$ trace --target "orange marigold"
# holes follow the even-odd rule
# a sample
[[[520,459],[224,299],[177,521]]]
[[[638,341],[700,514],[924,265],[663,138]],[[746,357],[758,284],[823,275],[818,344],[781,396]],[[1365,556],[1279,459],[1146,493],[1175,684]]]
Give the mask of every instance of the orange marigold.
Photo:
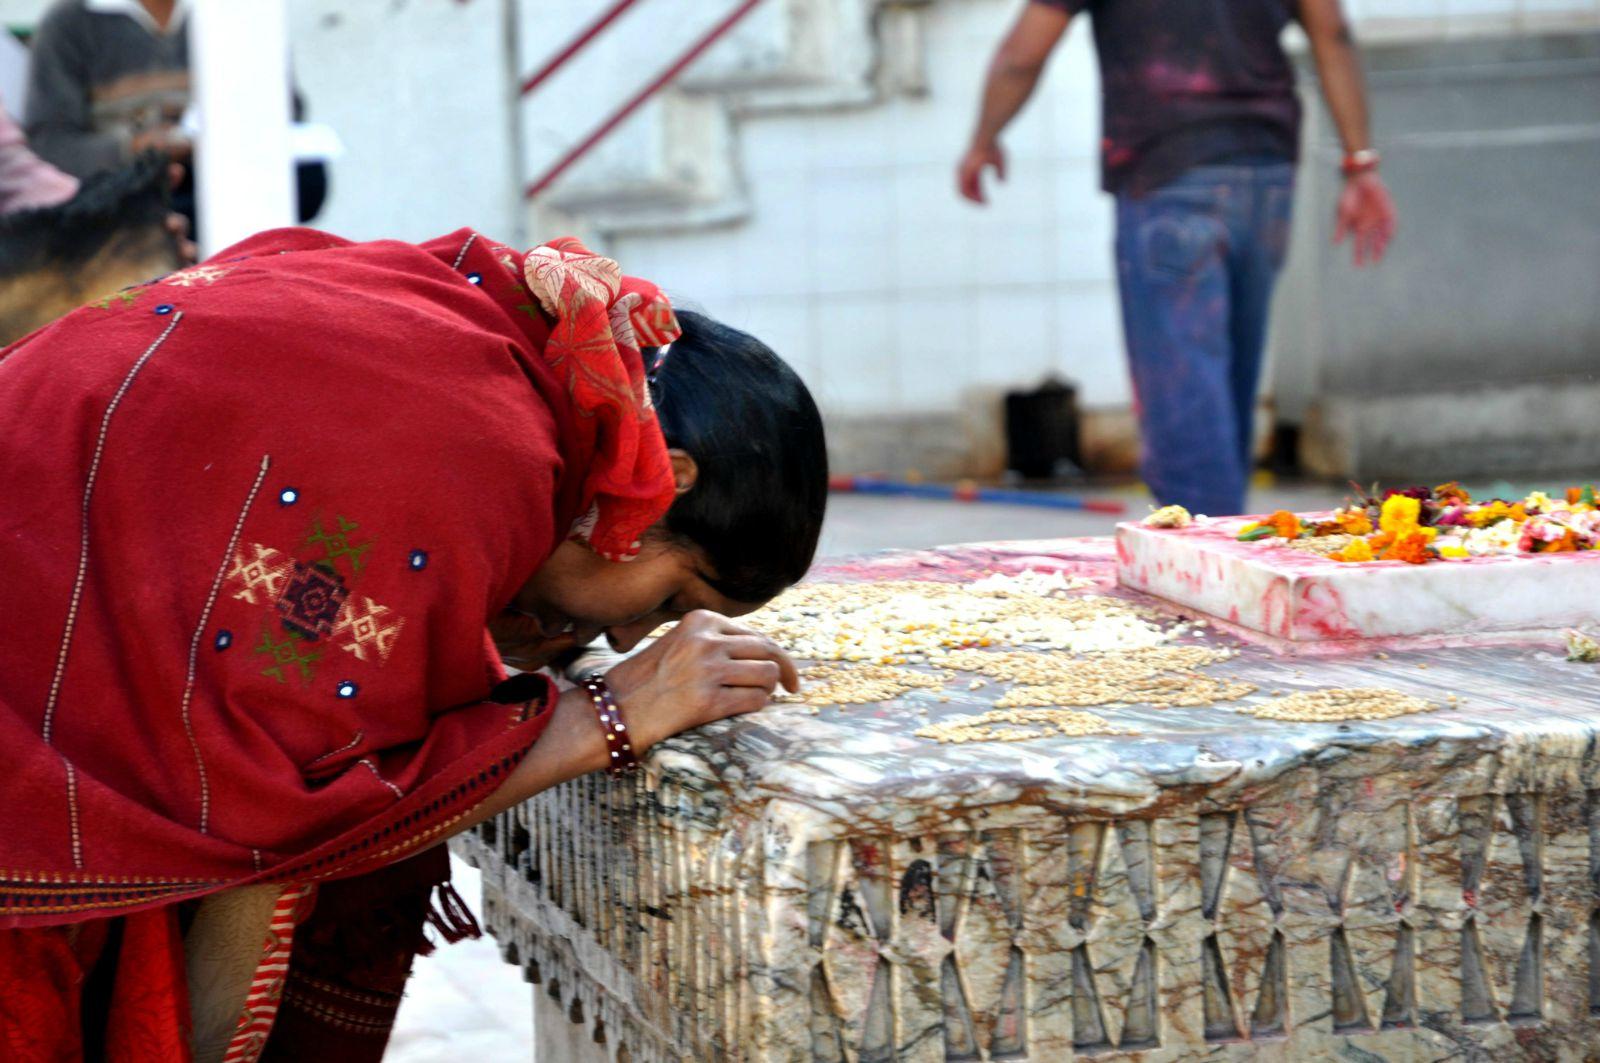
[[[1575,533],[1570,529],[1565,532],[1561,539],[1545,544],[1541,552],[1577,552],[1580,548],[1580,543]]]
[[[1413,564],[1423,564],[1431,560],[1432,556],[1426,548],[1432,536],[1423,535],[1420,530],[1400,536],[1382,555],[1383,560],[1402,561]]]
[[[1466,505],[1472,502],[1470,494],[1462,487],[1458,481],[1452,481],[1435,487],[1433,492],[1436,499],[1441,503]]]
[[[1364,536],[1372,533],[1373,529],[1371,520],[1365,511],[1357,508],[1336,510],[1335,517],[1335,522],[1343,533],[1358,536]]]
[[[1302,525],[1297,515],[1285,510],[1279,510],[1270,515],[1262,524],[1273,528],[1276,535],[1283,538],[1290,539],[1298,538],[1302,532]]]

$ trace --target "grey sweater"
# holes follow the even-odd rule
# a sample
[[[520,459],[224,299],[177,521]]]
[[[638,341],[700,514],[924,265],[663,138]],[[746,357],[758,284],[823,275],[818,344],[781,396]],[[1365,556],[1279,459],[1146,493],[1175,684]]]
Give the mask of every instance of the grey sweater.
[[[31,147],[39,155],[67,172],[83,178],[127,160],[132,139],[143,130],[177,123],[190,99],[187,27],[180,22],[159,35],[128,15],[87,11],[82,0],[58,0],[42,20],[34,40],[25,124]]]

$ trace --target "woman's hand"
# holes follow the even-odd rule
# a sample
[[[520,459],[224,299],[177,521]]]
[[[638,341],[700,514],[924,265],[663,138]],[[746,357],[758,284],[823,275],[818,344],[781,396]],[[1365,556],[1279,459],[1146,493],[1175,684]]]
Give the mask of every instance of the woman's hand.
[[[793,661],[771,640],[717,613],[698,611],[689,614],[655,643],[611,668],[606,680],[625,717],[633,749],[639,754],[659,740],[709,722],[758,710],[766,705],[780,683],[792,691],[799,688],[799,676]],[[543,733],[501,786],[456,826],[462,830],[558,784],[609,765],[607,746],[587,692],[580,687],[563,692]]]
[[[768,704],[780,683],[790,691],[798,691],[800,683],[797,666],[779,646],[756,631],[714,612],[698,611],[688,615],[650,647],[614,666],[605,678],[627,722],[635,749],[639,754],[659,740],[706,723],[759,710]]]

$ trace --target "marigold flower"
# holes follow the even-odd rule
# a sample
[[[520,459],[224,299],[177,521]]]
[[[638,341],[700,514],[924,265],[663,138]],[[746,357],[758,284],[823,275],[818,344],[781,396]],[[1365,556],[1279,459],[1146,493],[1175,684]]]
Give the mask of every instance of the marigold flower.
[[[1367,540],[1358,538],[1348,544],[1340,551],[1329,556],[1338,561],[1349,562],[1368,562],[1374,560],[1373,550]]]
[[[1467,515],[1467,522],[1474,527],[1488,527],[1512,516],[1512,509],[1503,500],[1494,500],[1479,507]]]
[[[1420,530],[1408,533],[1398,538],[1395,543],[1382,553],[1382,559],[1402,561],[1413,564],[1423,564],[1432,559],[1427,547],[1432,536],[1424,535]]]
[[[1434,488],[1433,493],[1436,499],[1442,503],[1462,505],[1470,504],[1472,500],[1470,494],[1462,487],[1458,481],[1451,481]]]
[[[1343,533],[1358,536],[1364,536],[1372,533],[1373,529],[1372,521],[1365,511],[1357,508],[1336,510],[1335,517],[1335,522]]]
[[[1421,509],[1421,504],[1419,500],[1408,495],[1397,493],[1385,499],[1380,516],[1380,527],[1382,531],[1397,539],[1405,534],[1418,528]]]
[[[1263,524],[1272,527],[1277,536],[1288,539],[1298,538],[1302,531],[1302,525],[1297,515],[1285,510],[1280,510],[1274,512]]]
[[[1580,548],[1579,540],[1573,531],[1567,530],[1561,538],[1547,545],[1545,552],[1577,552]]]

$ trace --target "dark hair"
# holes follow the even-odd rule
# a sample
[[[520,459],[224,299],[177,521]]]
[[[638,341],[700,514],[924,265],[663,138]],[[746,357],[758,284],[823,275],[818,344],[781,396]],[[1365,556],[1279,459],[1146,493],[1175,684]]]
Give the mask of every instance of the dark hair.
[[[695,486],[675,501],[665,519],[665,530],[675,539],[702,548],[715,571],[714,588],[736,602],[764,602],[801,579],[810,567],[819,539],[828,493],[828,470],[823,423],[810,393],[798,376],[768,346],[751,336],[692,311],[677,312],[683,332],[651,372],[651,390],[668,446],[686,451],[699,466]],[[658,353],[646,350],[648,369]]]
[[[85,180],[74,197],[57,205],[14,212],[0,217],[0,278],[9,278],[43,268],[68,269],[84,264],[118,236],[143,241],[154,239],[172,241],[164,226],[169,212],[169,181],[165,156],[149,152],[127,165],[99,173]]]

